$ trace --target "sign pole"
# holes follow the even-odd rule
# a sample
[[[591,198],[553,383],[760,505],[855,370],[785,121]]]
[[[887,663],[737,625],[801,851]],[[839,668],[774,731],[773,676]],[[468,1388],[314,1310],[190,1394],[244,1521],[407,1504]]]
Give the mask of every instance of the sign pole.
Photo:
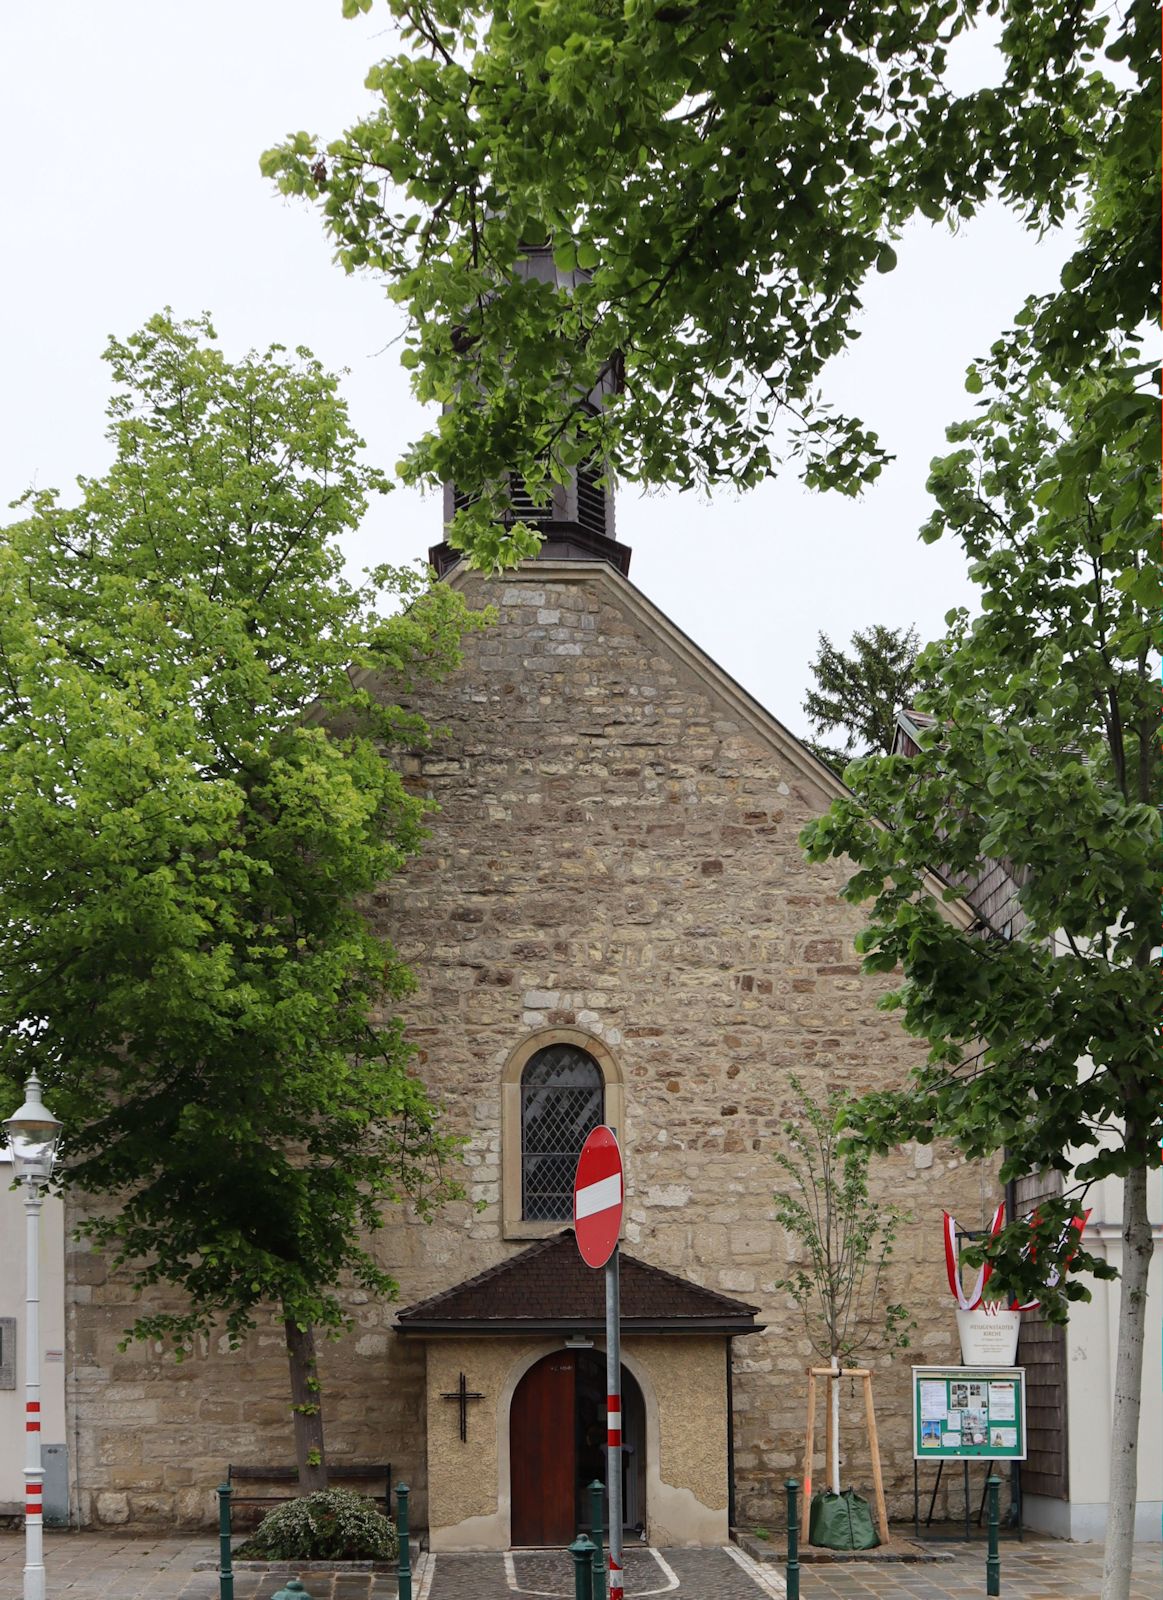
[[[615,1247],[605,1266],[607,1373],[607,1471],[609,1514],[609,1600],[623,1600],[622,1539],[623,1512],[622,1503],[622,1418],[621,1397],[619,1249]]]
[[[605,1270],[607,1381],[607,1494],[609,1510],[608,1568],[609,1574],[608,1600],[623,1600],[622,1536],[623,1524],[622,1487],[622,1434],[619,1259],[618,1240],[622,1221],[624,1192],[622,1159],[615,1131],[601,1124],[589,1133],[580,1152],[574,1179],[573,1214],[575,1235],[580,1255],[588,1267]]]

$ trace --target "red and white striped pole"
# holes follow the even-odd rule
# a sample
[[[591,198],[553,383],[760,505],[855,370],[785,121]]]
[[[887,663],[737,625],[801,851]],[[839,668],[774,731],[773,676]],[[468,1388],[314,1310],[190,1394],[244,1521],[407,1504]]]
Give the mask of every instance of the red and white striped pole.
[[[43,1557],[43,1474],[40,1432],[39,1227],[43,1186],[50,1181],[61,1124],[42,1103],[40,1080],[34,1070],[25,1085],[26,1101],[3,1125],[15,1172],[23,1187],[26,1216],[26,1289],[25,1358],[26,1386],[25,1529],[24,1600],[45,1600],[45,1571]]]
[[[622,1523],[622,1413],[621,1398],[619,1249],[615,1247],[605,1266],[607,1371],[607,1480],[610,1524],[608,1547],[609,1571],[609,1600],[623,1600]]]
[[[623,1600],[622,1535],[622,1447],[620,1329],[620,1288],[618,1239],[622,1221],[624,1190],[622,1159],[615,1131],[602,1124],[589,1133],[580,1152],[574,1182],[574,1228],[579,1251],[586,1264],[595,1270],[605,1268],[607,1380],[607,1493],[610,1523],[608,1549],[609,1579],[608,1600]]]
[[[26,1217],[26,1280],[25,1361],[26,1385],[25,1524],[24,1600],[45,1600],[45,1572],[43,1550],[43,1469],[41,1451],[40,1345],[39,1322],[39,1223],[43,1193],[38,1183],[26,1180],[23,1185]]]

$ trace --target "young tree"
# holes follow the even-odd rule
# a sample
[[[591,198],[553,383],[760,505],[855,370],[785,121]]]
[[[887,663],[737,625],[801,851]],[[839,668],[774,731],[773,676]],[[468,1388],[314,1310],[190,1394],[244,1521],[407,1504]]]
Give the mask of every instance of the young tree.
[[[173,1286],[185,1308],[145,1311],[131,1332],[168,1341],[180,1356],[195,1335],[221,1323],[235,1343],[271,1303],[285,1323],[301,1484],[306,1490],[326,1480],[313,1329],[343,1326],[340,1276],[381,1294],[394,1289],[368,1244],[386,1203],[407,1198],[426,1208],[450,1191],[435,1109],[413,1075],[399,1020],[376,1020],[409,986],[409,973],[359,913],[358,896],[390,877],[420,844],[424,805],[406,791],[385,750],[425,739],[422,720],[366,688],[371,673],[396,692],[455,663],[461,630],[473,623],[453,591],[386,568],[358,590],[343,583],[337,536],[357,522],[384,479],[366,465],[335,380],[304,350],[225,361],[207,320],[182,324],[163,314],[106,352],[117,388],[109,410],[115,462],[67,507],[50,490],[30,494],[0,542],[0,872],[0,1070],[13,1088],[35,1067],[68,1129],[62,1182],[95,1202],[81,1231],[132,1269],[138,1287]],[[380,598],[404,608],[385,616]]]
[[[1147,1167],[1159,1161],[1161,993],[1154,958],[1163,878],[1159,852],[1160,760],[1151,631],[1163,591],[1151,539],[1158,500],[1157,407],[1133,340],[1111,338],[1084,374],[1056,383],[1039,339],[1054,305],[1031,302],[1018,327],[969,380],[983,397],[978,418],[949,430],[954,452],[935,464],[930,484],[938,504],[924,537],[954,536],[963,544],[981,593],[981,616],[950,612],[949,637],[920,657],[933,682],[921,703],[936,719],[916,757],[871,757],[846,771],[853,794],[803,834],[813,860],[844,853],[858,865],[846,893],[872,906],[861,944],[868,970],[904,970],[905,983],[888,1002],[931,1047],[927,1063],[902,1093],[867,1095],[855,1108],[852,1125],[874,1146],[949,1135],[973,1158],[1002,1151],[1001,1180],[1041,1171],[1061,1174],[1062,1198],[1041,1204],[1035,1221],[1014,1221],[984,1253],[997,1261],[994,1282],[1062,1319],[1069,1301],[1087,1294],[1077,1269],[1113,1277],[1111,1269],[1079,1248],[1071,1276],[1049,1281],[1077,1241],[1066,1219],[1079,1215],[1088,1186],[1111,1174],[1124,1182],[1123,1258],[1103,1600],[1126,1600],[1130,1581],[1147,1276],[1153,1244],[1146,1208]],[[921,871],[934,865],[970,877],[983,857],[1012,861],[1026,923],[1018,940],[980,922],[966,933],[951,926],[921,888]]]
[[[891,751],[898,712],[910,704],[916,685],[916,662],[919,642],[915,628],[893,630],[875,623],[871,629],[853,632],[851,656],[834,647],[825,633],[819,633],[819,651],[810,666],[818,688],[809,691],[803,704],[817,735],[827,735],[838,729],[845,734],[843,748],[812,742],[813,751],[840,776],[852,756],[877,752],[885,754]]]
[[[462,513],[452,533],[486,566],[529,551],[536,534],[497,528],[495,487],[512,469],[535,483],[596,454],[621,476],[657,484],[753,484],[797,456],[806,482],[854,492],[878,475],[886,454],[859,420],[832,413],[816,389],[824,364],[853,337],[865,277],[894,268],[893,236],[917,212],[934,220],[971,216],[989,196],[999,195],[1035,227],[1058,223],[1128,98],[1092,67],[1098,50],[1156,36],[1153,9],[1138,0],[1119,18],[1093,0],[863,0],[747,0],[727,6],[682,0],[566,0],[550,5],[389,0],[405,49],[372,67],[366,82],[380,104],[330,144],[298,132],[262,160],[283,191],[316,201],[344,269],[379,272],[410,318],[403,358],[420,397],[445,409],[404,462],[409,478],[434,484],[450,480],[481,499]],[[980,18],[1002,13],[1000,82],[958,95],[947,81],[949,47]],[[560,276],[555,284],[513,278],[521,247],[550,239]],[[599,385],[618,391],[598,410],[586,401]],[[373,0],[344,0],[345,14],[370,10]],[[1159,187],[1148,166],[1140,209]]]
[[[821,1105],[809,1099],[794,1075],[789,1081],[799,1100],[798,1116],[782,1128],[790,1150],[777,1151],[775,1160],[792,1186],[775,1194],[775,1218],[799,1246],[799,1261],[776,1287],[787,1291],[800,1309],[812,1351],[836,1371],[862,1353],[907,1346],[913,1325],[903,1304],[883,1301],[883,1276],[892,1253],[902,1213],[893,1203],[878,1205],[871,1201],[868,1180],[870,1153],[867,1148],[843,1143],[850,1101],[834,1090]],[[840,1494],[840,1384],[830,1381],[831,1454],[828,1466],[832,1494]]]

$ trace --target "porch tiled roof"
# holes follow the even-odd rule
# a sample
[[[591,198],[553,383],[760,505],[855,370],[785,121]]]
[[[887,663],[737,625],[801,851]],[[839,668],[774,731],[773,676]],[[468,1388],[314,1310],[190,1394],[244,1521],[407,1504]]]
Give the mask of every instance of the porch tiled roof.
[[[536,1243],[507,1260],[400,1312],[397,1325],[401,1333],[602,1332],[605,1324],[604,1273],[585,1266],[579,1255],[571,1228]],[[763,1331],[756,1319],[757,1308],[640,1261],[622,1251],[620,1269],[621,1321],[624,1332],[653,1332],[739,1334]]]

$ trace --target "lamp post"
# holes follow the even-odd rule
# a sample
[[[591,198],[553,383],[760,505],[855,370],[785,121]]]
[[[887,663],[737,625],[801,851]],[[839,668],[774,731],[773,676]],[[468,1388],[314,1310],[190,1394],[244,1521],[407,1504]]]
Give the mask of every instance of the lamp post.
[[[43,1557],[43,1471],[41,1451],[39,1292],[39,1223],[43,1190],[50,1180],[61,1126],[42,1103],[40,1082],[34,1072],[25,1085],[26,1102],[5,1124],[16,1176],[24,1186],[27,1274],[25,1344],[26,1365],[25,1550],[23,1600],[45,1600],[45,1571]]]

